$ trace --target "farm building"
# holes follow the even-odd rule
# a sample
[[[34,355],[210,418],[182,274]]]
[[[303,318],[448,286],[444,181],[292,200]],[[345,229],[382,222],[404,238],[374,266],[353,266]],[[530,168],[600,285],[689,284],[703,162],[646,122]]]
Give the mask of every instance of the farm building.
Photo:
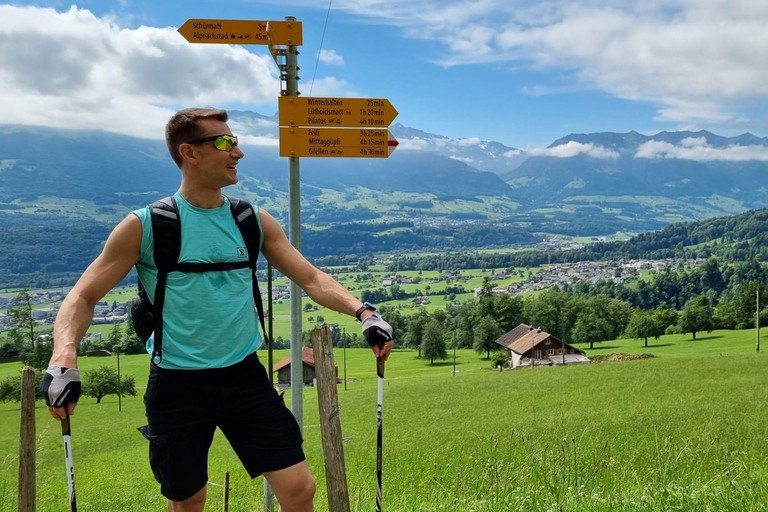
[[[290,389],[291,383],[291,357],[288,355],[275,364],[273,368],[273,373],[278,373],[278,390],[285,390]],[[313,386],[315,377],[316,377],[314,355],[312,349],[304,346],[302,349],[303,375],[303,380],[304,386]],[[336,367],[336,375],[338,375],[338,368]],[[336,365],[334,360],[334,367]]]
[[[508,351],[511,368],[534,365],[554,365],[586,363],[590,362],[584,351],[560,340],[548,333],[524,324],[519,325],[499,338],[495,341]]]

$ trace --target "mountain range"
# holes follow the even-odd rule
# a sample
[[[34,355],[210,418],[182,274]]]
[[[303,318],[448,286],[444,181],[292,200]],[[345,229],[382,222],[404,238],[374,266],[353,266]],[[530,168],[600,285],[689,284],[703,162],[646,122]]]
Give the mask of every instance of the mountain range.
[[[460,221],[497,221],[533,231],[600,234],[623,230],[640,231],[659,228],[672,222],[706,218],[768,206],[768,192],[764,184],[768,163],[768,139],[749,134],[728,138],[705,132],[615,133],[569,134],[546,147],[524,150],[474,138],[454,139],[394,123],[389,129],[401,144],[388,159],[303,158],[301,162],[303,217],[309,227],[344,221],[390,221],[404,218],[419,223],[440,223]],[[180,176],[168,156],[163,141],[135,138],[104,132],[3,125],[0,132],[0,223],[41,222],[40,217],[94,218],[111,222],[157,197],[174,192]],[[278,157],[277,115],[267,116],[248,111],[231,111],[231,127],[240,137],[246,156],[239,166],[241,181],[236,191],[279,215],[286,211],[288,180],[286,159]]]
[[[437,251],[532,245],[548,233],[591,236],[656,230],[672,223],[734,214],[768,206],[768,193],[764,184],[768,168],[768,140],[749,134],[728,138],[707,132],[613,133],[569,134],[546,147],[521,149],[475,138],[454,139],[394,123],[389,129],[401,144],[388,159],[301,158],[302,251],[310,257],[392,251]],[[14,284],[68,282],[97,254],[108,230],[128,212],[176,190],[180,178],[162,140],[136,138],[100,131],[72,130],[2,124],[0,134],[0,282]],[[231,111],[230,127],[238,134],[246,156],[238,166],[240,183],[227,193],[245,197],[287,223],[288,172],[286,159],[278,156],[277,117],[245,111]]]

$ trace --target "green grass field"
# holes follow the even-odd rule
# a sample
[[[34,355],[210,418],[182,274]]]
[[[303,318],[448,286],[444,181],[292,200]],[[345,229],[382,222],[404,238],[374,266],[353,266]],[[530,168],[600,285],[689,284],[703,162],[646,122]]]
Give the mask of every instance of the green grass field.
[[[455,376],[452,357],[432,366],[409,350],[395,351],[387,364],[384,409],[384,509],[391,511],[768,511],[768,393],[768,354],[755,352],[755,330],[703,332],[695,342],[685,335],[665,336],[643,348],[643,340],[617,340],[595,345],[589,356],[620,352],[654,354],[651,359],[554,368],[547,367],[502,372],[489,369],[487,361],[471,351],[459,351]],[[123,399],[123,412],[118,412],[117,397],[107,397],[98,406],[93,398],[83,397],[72,421],[78,503],[81,511],[142,511],[163,509],[163,501],[149,469],[146,442],[134,428],[145,423],[140,388],[138,397]],[[373,510],[375,489],[376,382],[373,357],[367,349],[347,349],[348,391],[339,386],[344,445],[352,511]],[[54,512],[68,510],[60,429],[40,401],[37,405],[38,510]],[[249,481],[225,440],[218,435],[211,451],[209,480],[220,485],[227,470],[231,475],[230,511],[260,510],[262,480]],[[0,511],[16,511],[19,404],[0,404]],[[315,510],[327,511],[322,451],[315,389],[304,389],[305,448],[311,468],[319,483]],[[147,356],[123,356],[120,369],[142,386],[147,376]],[[222,509],[222,488],[211,484],[207,510]],[[117,363],[115,358],[82,359],[81,370]],[[0,379],[18,373],[20,364],[0,364]],[[343,376],[343,351],[335,350],[339,373]],[[275,361],[288,353],[280,350]]]

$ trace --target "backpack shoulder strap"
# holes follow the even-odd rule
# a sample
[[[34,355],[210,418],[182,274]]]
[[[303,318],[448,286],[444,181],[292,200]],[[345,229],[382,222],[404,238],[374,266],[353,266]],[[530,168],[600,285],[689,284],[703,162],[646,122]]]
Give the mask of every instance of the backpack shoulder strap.
[[[154,245],[153,255],[156,267],[160,270],[170,273],[178,262],[181,248],[181,225],[177,206],[173,197],[169,196],[153,203],[149,206],[151,219]]]
[[[154,245],[153,256],[155,264],[158,270],[153,308],[154,332],[154,341],[152,359],[159,363],[162,359],[163,316],[162,314],[168,273],[174,270],[177,266],[181,248],[181,225],[177,206],[173,196],[168,196],[149,205]]]
[[[249,266],[252,272],[253,293],[253,297],[264,336],[265,342],[268,342],[264,319],[264,308],[258,284],[256,272],[257,270],[257,261],[261,247],[261,232],[255,208],[248,201],[230,196],[226,196],[230,203],[230,208],[232,215],[246,245],[248,256]]]
[[[249,259],[249,263],[255,267],[260,251],[261,232],[255,209],[248,201],[234,197],[226,196],[230,203],[230,209],[236,223],[242,235],[248,251]]]

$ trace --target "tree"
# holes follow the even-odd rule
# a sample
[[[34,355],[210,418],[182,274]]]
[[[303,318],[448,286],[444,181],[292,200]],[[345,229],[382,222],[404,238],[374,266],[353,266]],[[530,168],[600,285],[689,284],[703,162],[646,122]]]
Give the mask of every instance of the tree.
[[[21,374],[13,376],[10,376],[0,381],[0,402],[19,402],[21,399]],[[40,389],[40,386],[44,372],[40,371],[35,371],[35,399],[43,399],[44,397]]]
[[[28,346],[22,350],[20,358],[23,364],[30,366],[38,370],[43,371],[47,368],[53,352],[53,344],[51,339],[45,340],[41,339],[33,346]]]
[[[512,296],[508,294],[501,294],[493,298],[493,306],[494,316],[503,332],[507,332],[522,323],[523,315],[523,302],[521,297],[517,296]]]
[[[422,335],[421,354],[426,360],[428,357],[433,365],[435,358],[443,360],[447,358],[447,350],[442,328],[438,320],[431,318],[425,324]]]
[[[118,386],[118,378],[116,369],[108,366],[101,366],[93,370],[86,371],[82,383],[82,394],[88,396],[96,398],[99,404],[102,398],[108,395],[121,393],[123,395],[136,396],[135,381],[133,376],[122,375]]]
[[[34,329],[35,323],[32,314],[31,298],[26,287],[15,297],[17,307],[7,310],[11,317],[11,323],[19,329],[23,330],[28,334],[30,348],[34,348],[36,340]]]
[[[714,326],[712,307],[706,295],[700,295],[689,300],[686,304],[680,316],[679,324],[680,332],[685,333],[691,332],[693,336],[693,340],[696,340],[696,333],[703,331],[711,332]]]
[[[654,317],[659,324],[661,328],[665,329],[671,325],[677,325],[679,321],[679,314],[676,310],[668,308],[665,302],[662,302],[653,312]]]
[[[405,338],[405,343],[406,347],[419,350],[419,357],[421,357],[421,346],[424,327],[429,319],[429,317],[425,310],[422,309],[417,313],[409,317],[407,323],[407,332]]]
[[[594,349],[594,343],[612,339],[611,336],[612,327],[609,322],[595,314],[593,311],[587,311],[577,319],[571,334],[573,341],[579,343],[590,343],[590,349]]]
[[[24,349],[24,340],[22,334],[16,329],[11,329],[3,339],[0,345],[0,357],[12,357],[19,356]]]
[[[490,351],[494,348],[495,342],[503,333],[498,324],[491,316],[487,315],[480,319],[474,328],[473,335],[473,349],[479,354],[485,351],[487,359],[490,359]]]
[[[407,319],[396,309],[393,308],[381,307],[381,314],[385,319],[393,328],[394,347],[401,347],[404,343],[404,339],[407,328]]]
[[[565,340],[570,338],[569,330],[574,326],[578,309],[575,302],[584,303],[581,299],[571,298],[565,293],[553,289],[549,289],[537,295],[528,297],[524,302],[525,316],[530,324]]]
[[[493,283],[490,282],[489,277],[485,276],[481,285],[481,288],[478,296],[480,297],[482,303],[485,298],[489,299],[493,299]]]
[[[107,347],[111,350],[119,350],[123,343],[123,336],[121,326],[117,321],[114,321],[111,329],[107,339]]]
[[[468,301],[460,305],[456,311],[455,322],[456,330],[460,333],[459,340],[460,343],[457,348],[472,348],[474,327],[478,320],[477,313],[476,301]]]
[[[645,347],[648,347],[648,337],[654,337],[657,339],[663,334],[664,330],[656,320],[653,313],[637,308],[633,313],[628,324],[627,329],[628,335],[634,338],[644,338],[645,342]]]
[[[509,362],[509,351],[501,350],[496,352],[493,358],[493,366],[497,368],[497,367],[501,366],[503,367],[508,366]]]
[[[146,348],[145,343],[140,340],[134,329],[132,318],[129,314],[125,324],[125,327],[121,346],[117,348],[118,351],[125,354],[140,354],[146,352]]]
[[[756,319],[756,300],[758,290],[760,297],[760,307],[761,309],[768,304],[768,294],[765,287],[760,283],[756,281],[748,281],[739,286],[740,290],[731,302],[733,311],[736,329],[741,329],[754,328]]]

